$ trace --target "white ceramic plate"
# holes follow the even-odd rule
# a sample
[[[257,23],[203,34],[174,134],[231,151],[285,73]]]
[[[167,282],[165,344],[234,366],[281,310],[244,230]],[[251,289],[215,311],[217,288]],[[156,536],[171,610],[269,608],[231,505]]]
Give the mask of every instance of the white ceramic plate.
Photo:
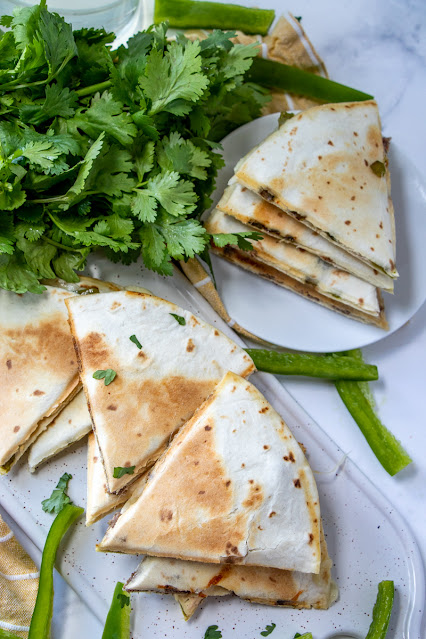
[[[408,321],[426,299],[426,183],[411,162],[398,147],[391,146],[389,159],[392,182],[392,196],[395,209],[397,248],[397,266],[400,276],[396,282],[394,295],[383,293],[385,307],[390,329],[386,331],[342,316],[214,256],[213,264],[218,290],[231,317],[249,331],[268,341],[287,348],[315,352],[339,351],[366,346],[386,337]],[[237,129],[223,140],[225,166],[219,174],[215,198],[215,203],[219,200],[238,160],[277,128],[278,114],[272,114],[258,119]]]

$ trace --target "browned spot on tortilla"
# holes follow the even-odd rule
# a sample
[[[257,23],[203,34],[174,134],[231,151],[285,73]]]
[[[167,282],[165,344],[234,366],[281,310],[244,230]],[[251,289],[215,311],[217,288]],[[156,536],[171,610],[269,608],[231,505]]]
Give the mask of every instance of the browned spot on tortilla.
[[[13,428],[13,432],[17,433],[20,429],[20,426],[18,425]]]
[[[353,134],[355,137],[358,137],[358,133],[354,131]]]
[[[6,362],[6,365],[9,370],[12,368],[12,362],[9,358]]]
[[[390,259],[389,262],[392,269],[395,269],[395,262],[394,264],[393,260]]]
[[[322,158],[322,157],[320,154],[318,157],[318,160],[321,160]]]
[[[205,490],[201,490],[197,493],[200,495],[205,494]]]
[[[80,341],[78,346],[83,365],[85,369],[91,369],[96,370],[101,369],[105,369],[109,367],[108,362],[109,348],[104,339],[104,335],[97,332],[92,331]]]
[[[270,409],[268,408],[270,407],[266,406],[264,407],[258,411],[258,412],[262,414],[263,413],[267,412]]]
[[[289,460],[293,463],[295,462],[295,458],[293,453],[291,450],[289,453]]]
[[[314,536],[311,532],[309,535],[309,542],[308,542],[310,546],[312,544],[314,539]]]
[[[236,386],[233,386],[231,390],[232,393],[235,392],[236,388]]]
[[[374,252],[375,251],[374,247],[370,247],[370,250]]]
[[[112,411],[116,411],[117,410],[117,406],[112,404],[111,403],[108,407],[107,405],[107,409]]]
[[[361,305],[365,304],[364,303],[364,299],[363,298],[359,298],[359,300],[358,300]]]
[[[328,145],[333,146],[334,146],[334,144],[330,139],[327,143]]]
[[[189,339],[187,343],[186,350],[187,352],[191,352],[195,349],[195,345],[192,340],[193,339]]]
[[[98,460],[98,457],[96,456],[93,457],[93,461],[95,464]]]
[[[351,223],[351,221],[350,220],[346,220],[345,223],[346,225],[350,225]]]
[[[111,312],[112,311],[120,307],[121,305],[121,304],[118,300],[114,301],[110,308]]]
[[[161,511],[160,509],[160,517],[161,521],[165,521],[166,520],[170,521],[173,517],[173,512],[170,510],[166,509],[162,509]]]
[[[269,514],[269,518],[270,518],[276,515],[276,513],[277,512],[273,511]]]
[[[45,392],[37,389],[32,393],[35,396],[41,396],[45,394]]]
[[[263,445],[263,448],[266,450],[270,449],[269,448],[269,446],[267,445]]]
[[[354,196],[353,196],[351,197],[351,201],[353,201],[357,198]]]
[[[211,430],[211,426],[210,425],[206,425],[204,428],[204,430],[209,431]]]
[[[301,488],[301,483],[299,478],[295,479],[297,480],[293,480],[294,486],[297,488]]]
[[[228,487],[230,486],[231,482],[231,480],[227,480],[225,483],[225,486]]]
[[[368,166],[368,162],[365,158],[364,161],[365,166]]]
[[[214,335],[217,336],[219,336],[219,332],[216,328],[214,331]]]
[[[380,221],[379,226],[382,230],[383,228],[383,223],[381,222]]]

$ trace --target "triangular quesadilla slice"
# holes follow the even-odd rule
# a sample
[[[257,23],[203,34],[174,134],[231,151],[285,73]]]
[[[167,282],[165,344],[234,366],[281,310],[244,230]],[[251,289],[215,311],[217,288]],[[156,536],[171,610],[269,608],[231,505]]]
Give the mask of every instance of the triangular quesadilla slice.
[[[313,474],[299,445],[282,419],[256,388],[241,377],[229,371],[212,394],[177,435],[151,472],[144,490],[138,498],[130,499],[99,545],[98,550],[171,557],[211,563],[233,563],[262,566],[316,573],[320,570],[320,513],[318,495]]]
[[[90,526],[100,519],[122,506],[136,490],[141,490],[147,478],[147,473],[140,475],[136,481],[129,485],[127,489],[116,495],[107,492],[107,488],[105,472],[102,463],[99,448],[93,431],[88,438],[87,479],[86,526]]]
[[[297,608],[307,608],[328,609],[337,597],[337,588],[331,578],[331,569],[332,565],[321,526],[321,564],[319,574],[305,573],[257,566],[223,565],[213,564],[160,557],[145,557],[135,572],[124,586],[129,593],[135,591],[165,593],[174,593],[187,619],[194,613],[197,606],[207,597],[234,594],[243,599],[256,603]]]
[[[2,364],[0,379],[2,390],[0,402],[0,472],[7,472],[27,448],[33,435],[40,431],[40,422],[44,428],[73,396],[78,391],[79,381],[77,361],[68,324],[68,315],[64,301],[75,294],[49,285],[41,295],[26,293],[22,295],[0,289],[0,349]]]
[[[247,253],[232,246],[227,246],[222,249],[212,245],[212,251],[266,278],[270,268],[276,275],[273,281],[327,307],[368,323],[374,324],[382,328],[387,328],[382,301],[379,290],[367,282],[336,268],[309,252],[281,242],[266,234],[263,239],[253,243],[253,250]],[[205,225],[208,233],[237,233],[249,230],[247,226],[220,211],[215,209]]]
[[[81,390],[63,409],[49,424],[47,427],[35,441],[30,448],[28,458],[28,464],[31,472],[34,472],[40,465],[66,448],[81,439],[92,430],[92,424],[84,392]]]
[[[80,363],[80,372],[105,470],[109,492],[119,492],[155,461],[168,443],[170,438],[194,412],[214,389],[227,369],[246,376],[254,370],[253,362],[243,349],[215,328],[176,305],[151,295],[124,291],[110,294],[78,297],[69,300],[70,323]],[[94,378],[95,371],[109,371],[116,373],[114,378]]]
[[[265,200],[256,193],[238,183],[227,187],[216,208],[261,232],[269,234],[276,239],[306,250],[318,256],[324,261],[342,270],[346,271],[371,284],[392,293],[394,286],[393,279],[384,273],[372,267],[323,237],[286,213],[273,204]]]
[[[349,103],[329,104],[313,107],[289,119],[238,163],[231,183],[236,181],[258,193],[264,198],[376,269],[394,278],[398,275],[395,265],[395,236],[393,207],[390,195],[390,180],[377,105],[373,100]]]

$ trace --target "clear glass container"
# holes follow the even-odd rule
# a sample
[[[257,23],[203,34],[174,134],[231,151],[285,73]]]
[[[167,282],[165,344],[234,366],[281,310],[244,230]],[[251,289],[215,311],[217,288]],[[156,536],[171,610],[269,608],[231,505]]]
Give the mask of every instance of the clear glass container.
[[[138,0],[48,0],[47,6],[50,11],[54,11],[63,16],[67,22],[71,23],[74,29],[79,29],[83,27],[104,27],[106,31],[113,31],[117,37],[116,45],[123,42],[134,33],[141,28],[142,20],[142,2]],[[37,0],[0,0],[0,14],[12,15],[14,8],[30,6],[36,4]]]

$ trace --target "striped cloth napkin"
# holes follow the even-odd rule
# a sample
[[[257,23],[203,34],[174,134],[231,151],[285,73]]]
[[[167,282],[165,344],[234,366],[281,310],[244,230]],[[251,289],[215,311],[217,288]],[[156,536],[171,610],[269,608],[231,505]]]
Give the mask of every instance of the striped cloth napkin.
[[[39,573],[36,566],[17,541],[11,531],[0,516],[0,629],[8,630],[20,637],[26,638],[37,593]],[[326,68],[305,33],[299,21],[289,13],[278,20],[272,32],[264,38],[260,36],[248,36],[238,31],[236,41],[242,43],[259,42],[259,55],[304,69],[317,74],[327,77]],[[222,318],[238,332],[257,341],[262,341],[234,322],[227,312],[209,275],[199,261],[195,258],[181,263],[181,267],[187,277]],[[273,92],[271,102],[264,108],[264,114],[296,109],[305,109],[315,104],[314,101],[298,96]],[[194,38],[203,38],[205,34],[199,31],[191,31],[186,34]]]
[[[329,77],[324,64],[306,34],[299,20],[290,13],[280,17],[271,33],[265,37],[257,36],[250,36],[237,32],[236,42],[242,43],[259,42],[259,56],[294,66],[324,77]],[[200,261],[196,257],[179,263],[184,274],[228,325],[243,336],[263,344],[267,343],[241,326],[230,317],[210,276]],[[263,115],[290,110],[303,110],[319,103],[315,101],[301,96],[278,92],[272,92],[272,100],[263,108]],[[202,31],[191,31],[189,36],[202,38],[206,37]]]
[[[0,515],[0,629],[7,630],[23,638],[27,637],[32,614],[37,594],[39,579],[39,573],[36,565],[19,543]]]

